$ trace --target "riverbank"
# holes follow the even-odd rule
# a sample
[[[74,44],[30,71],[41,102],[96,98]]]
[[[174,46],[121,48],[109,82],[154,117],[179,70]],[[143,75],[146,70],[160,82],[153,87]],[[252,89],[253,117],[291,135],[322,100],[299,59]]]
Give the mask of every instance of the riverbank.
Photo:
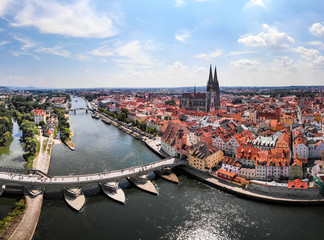
[[[241,197],[259,201],[281,204],[292,204],[301,205],[320,204],[324,204],[324,198],[320,196],[317,197],[304,195],[304,197],[294,197],[284,196],[272,196],[275,195],[280,195],[275,193],[275,191],[269,191],[269,188],[274,188],[276,187],[265,186],[261,186],[264,184],[250,183],[256,185],[250,188],[252,189],[244,188],[240,187],[230,182],[228,182],[206,173],[195,169],[189,166],[180,166],[179,168],[184,172],[189,175],[206,184],[219,189]],[[148,148],[162,158],[169,157],[165,152],[161,152],[161,148],[159,144],[159,139],[155,140],[146,140],[145,142]],[[295,189],[298,191],[308,191],[305,189]],[[315,191],[319,193],[319,189],[312,189]],[[257,190],[264,188],[263,191]],[[274,195],[270,195],[271,192]]]
[[[75,148],[74,142],[73,144],[72,140],[63,141],[63,140],[61,141],[70,149],[74,151],[74,146]]]
[[[154,139],[148,139],[144,140],[145,143],[150,150],[151,150],[160,157],[164,158],[168,158],[170,157],[166,152],[161,149],[161,140],[159,136],[158,138]]]
[[[38,223],[39,218],[41,211],[43,200],[43,194],[41,194],[36,197],[32,198],[29,196],[25,195],[26,203],[26,208],[21,220],[12,233],[9,240],[18,240],[22,239],[26,240],[27,239],[31,240],[33,236]],[[53,137],[47,138],[40,135],[40,150],[39,154],[35,159],[33,163],[33,168],[40,170],[48,174],[48,169],[49,169],[52,150],[53,144]],[[42,145],[47,139],[45,149]]]
[[[189,175],[206,184],[219,189],[241,197],[250,199],[260,201],[271,203],[282,204],[308,205],[315,204],[324,204],[324,197],[314,198],[297,198],[281,197],[271,196],[260,193],[239,187],[234,184],[216,178],[206,173],[198,171],[188,166],[181,166],[179,168]]]
[[[144,132],[141,130],[133,126],[128,126],[126,123],[118,121],[118,120],[114,118],[99,111],[96,111],[96,112],[100,117],[111,121],[111,124],[128,134],[134,137],[139,140],[141,140],[144,142],[148,139],[152,138],[156,137],[152,135]]]

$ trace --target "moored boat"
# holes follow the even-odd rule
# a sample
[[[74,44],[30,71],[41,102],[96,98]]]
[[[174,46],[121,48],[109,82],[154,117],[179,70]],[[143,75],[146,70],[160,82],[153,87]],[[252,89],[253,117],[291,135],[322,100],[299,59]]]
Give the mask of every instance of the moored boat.
[[[139,176],[127,177],[127,179],[139,188],[141,188],[140,189],[153,194],[158,195],[158,193],[153,183],[149,180],[143,175],[144,176]]]
[[[97,119],[101,118],[98,116],[100,115],[93,114],[92,113],[92,118]]]
[[[64,188],[64,196],[65,200],[71,207],[77,211],[81,211],[80,210],[83,206],[85,202],[85,197],[83,192],[81,188]]]
[[[112,124],[111,123],[111,121],[107,119],[103,118],[102,117],[101,121],[108,125]]]
[[[116,201],[121,203],[125,204],[125,199],[126,201],[125,195],[123,190],[119,188],[118,182],[109,182],[105,184],[99,183],[99,184],[102,190],[107,196]]]

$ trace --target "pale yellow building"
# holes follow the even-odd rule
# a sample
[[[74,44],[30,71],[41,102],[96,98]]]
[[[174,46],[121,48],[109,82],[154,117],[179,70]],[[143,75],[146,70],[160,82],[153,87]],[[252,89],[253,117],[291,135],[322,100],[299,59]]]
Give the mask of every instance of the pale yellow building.
[[[284,125],[289,126],[291,126],[293,123],[293,117],[292,117],[289,115],[285,115],[287,114],[283,115],[281,118],[281,121]]]
[[[190,150],[189,151],[189,160],[188,158],[189,165],[193,167],[203,171],[207,168],[208,169],[210,169],[214,167],[220,162],[221,162],[224,156],[223,152],[217,148],[210,145],[204,141],[200,141],[200,142],[192,146]]]

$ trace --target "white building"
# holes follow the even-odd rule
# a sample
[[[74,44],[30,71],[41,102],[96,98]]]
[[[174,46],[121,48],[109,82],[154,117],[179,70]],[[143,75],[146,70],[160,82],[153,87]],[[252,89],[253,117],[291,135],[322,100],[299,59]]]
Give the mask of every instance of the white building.
[[[307,142],[301,139],[303,138],[298,138],[294,141],[293,146],[293,152],[294,154],[298,154],[299,158],[308,159],[309,157],[309,149],[306,143]]]
[[[33,109],[31,112],[33,116],[35,125],[39,125],[40,122],[43,121],[46,123],[46,111],[41,109]]]

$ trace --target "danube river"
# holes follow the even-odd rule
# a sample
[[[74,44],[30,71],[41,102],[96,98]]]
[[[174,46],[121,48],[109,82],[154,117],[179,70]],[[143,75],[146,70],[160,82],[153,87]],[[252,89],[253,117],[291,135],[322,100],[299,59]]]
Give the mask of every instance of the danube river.
[[[87,198],[85,206],[79,214],[72,210],[64,201],[61,193],[46,193],[39,222],[33,239],[37,240],[78,239],[200,239],[309,239],[313,238],[322,239],[324,232],[322,225],[324,221],[324,206],[300,207],[272,205],[239,198],[210,187],[184,175],[180,175],[178,185],[159,179],[153,181],[159,192],[159,197],[141,191],[129,185],[126,181],[122,184],[127,198],[125,206],[117,203],[104,196],[97,187],[86,190]],[[157,156],[150,151],[143,143],[126,134],[115,127],[106,125],[99,120],[92,119],[90,115],[80,111],[76,115],[70,114],[70,121],[71,128],[75,134],[72,138],[75,144],[75,151],[70,150],[62,144],[54,146],[50,168],[50,174],[60,175],[99,172],[105,170],[123,168],[158,160]],[[85,102],[80,98],[75,98],[73,102],[73,107],[80,107],[85,106]],[[150,177],[155,178],[153,173]]]
[[[23,151],[19,139],[22,134],[17,123],[14,122],[13,129],[12,140],[4,146],[0,146],[0,166],[6,166],[17,167],[21,168],[24,167]],[[12,209],[15,205],[14,204],[20,199],[20,195],[13,196],[9,196],[5,194],[0,198],[0,218],[2,219],[7,216],[7,215]]]

